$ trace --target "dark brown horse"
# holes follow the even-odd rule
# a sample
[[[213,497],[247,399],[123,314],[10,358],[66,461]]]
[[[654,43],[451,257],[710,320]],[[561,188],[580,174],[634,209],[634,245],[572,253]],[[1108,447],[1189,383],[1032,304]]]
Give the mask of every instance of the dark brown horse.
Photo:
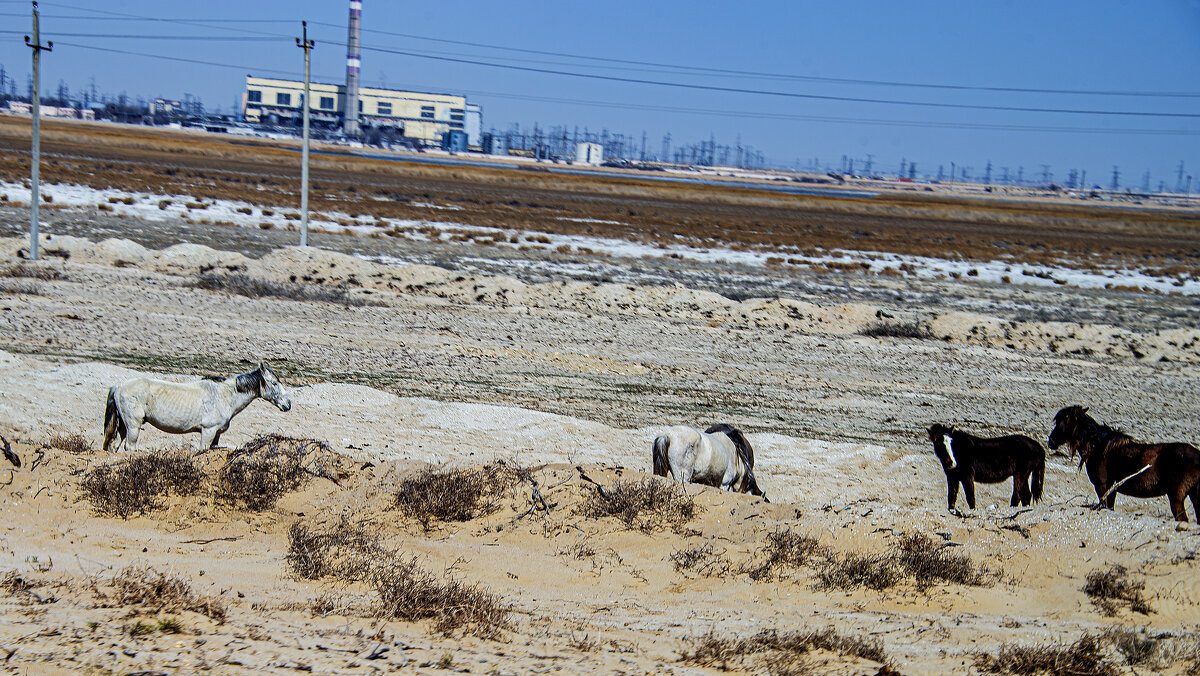
[[[1076,405],[1063,408],[1055,416],[1055,425],[1048,438],[1049,448],[1054,449],[1064,444],[1080,454],[1080,466],[1086,465],[1089,477],[1103,506],[1113,509],[1117,492],[1143,498],[1167,495],[1171,511],[1177,521],[1187,522],[1185,499],[1190,496],[1194,510],[1200,522],[1200,450],[1186,443],[1146,444],[1136,441],[1123,431],[1098,423],[1087,414],[1088,409]]]
[[[1042,498],[1045,464],[1045,451],[1038,442],[1024,435],[1014,435],[992,438],[981,438],[951,427],[935,424],[928,428],[929,437],[946,474],[948,487],[948,510],[954,511],[959,487],[961,483],[969,508],[975,509],[974,483],[998,483],[1011,476],[1013,480],[1012,506],[1027,505]],[[1029,484],[1032,475],[1032,490]]]

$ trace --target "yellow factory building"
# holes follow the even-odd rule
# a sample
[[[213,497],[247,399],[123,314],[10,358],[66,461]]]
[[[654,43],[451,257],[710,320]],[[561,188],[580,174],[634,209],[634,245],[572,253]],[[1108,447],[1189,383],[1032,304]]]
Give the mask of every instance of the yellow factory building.
[[[438,145],[449,132],[456,130],[472,135],[478,135],[481,113],[479,106],[467,103],[465,96],[426,93],[363,87],[359,90],[359,125],[394,129],[405,137],[429,145]],[[303,81],[256,77],[247,75],[243,102],[243,117],[251,123],[276,121],[288,125],[300,116],[303,97]],[[342,84],[310,83],[310,115],[313,124],[328,127],[342,127],[347,88]]]

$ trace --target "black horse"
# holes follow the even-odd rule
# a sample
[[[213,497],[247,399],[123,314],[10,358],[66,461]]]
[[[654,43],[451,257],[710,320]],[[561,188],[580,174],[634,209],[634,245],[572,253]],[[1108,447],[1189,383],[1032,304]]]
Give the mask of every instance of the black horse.
[[[1139,442],[1120,430],[1098,423],[1087,414],[1087,408],[1075,405],[1063,408],[1055,416],[1055,424],[1048,438],[1048,444],[1052,450],[1064,444],[1080,454],[1080,466],[1085,465],[1101,505],[1113,509],[1117,492],[1143,498],[1167,495],[1171,511],[1177,521],[1187,522],[1185,499],[1189,497],[1200,523],[1200,450],[1186,443],[1147,444]]]
[[[1045,450],[1038,442],[1024,435],[1012,435],[994,438],[981,438],[948,426],[933,424],[928,429],[928,434],[947,477],[948,491],[948,510],[954,511],[959,487],[961,483],[969,508],[975,509],[974,483],[998,483],[1011,476],[1013,480],[1013,491],[1010,503],[1013,507],[1019,503],[1027,506],[1042,498],[1045,464]],[[1029,483],[1032,475],[1032,489]]]

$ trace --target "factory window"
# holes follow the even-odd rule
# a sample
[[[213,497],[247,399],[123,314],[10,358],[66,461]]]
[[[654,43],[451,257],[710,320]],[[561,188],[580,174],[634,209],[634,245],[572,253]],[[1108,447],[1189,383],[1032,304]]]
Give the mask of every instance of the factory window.
[[[460,121],[464,120],[465,116],[461,113],[456,113],[452,111],[450,115],[450,120],[456,120]]]
[[[291,93],[276,93],[276,104],[283,106],[291,106]]]
[[[262,92],[259,90],[248,90],[248,102],[259,103],[262,101]]]
[[[461,116],[465,113],[463,109],[450,109],[450,112],[452,117],[456,115]]]
[[[463,129],[463,121],[449,121],[449,127],[457,129]]]
[[[334,97],[320,97],[320,103],[319,108],[324,109],[334,109]]]
[[[378,114],[383,115],[392,115],[392,104],[389,102],[379,102],[377,105],[377,110]]]
[[[435,118],[434,108],[431,106],[422,106],[421,111],[421,118],[431,120]]]

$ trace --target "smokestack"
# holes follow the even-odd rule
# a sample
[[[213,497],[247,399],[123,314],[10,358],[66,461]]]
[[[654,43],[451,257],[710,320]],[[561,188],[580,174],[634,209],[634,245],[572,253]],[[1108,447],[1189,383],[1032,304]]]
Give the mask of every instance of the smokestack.
[[[361,62],[360,47],[362,0],[350,0],[346,88],[346,104],[343,131],[347,136],[356,137],[360,135],[359,120],[359,78]]]

